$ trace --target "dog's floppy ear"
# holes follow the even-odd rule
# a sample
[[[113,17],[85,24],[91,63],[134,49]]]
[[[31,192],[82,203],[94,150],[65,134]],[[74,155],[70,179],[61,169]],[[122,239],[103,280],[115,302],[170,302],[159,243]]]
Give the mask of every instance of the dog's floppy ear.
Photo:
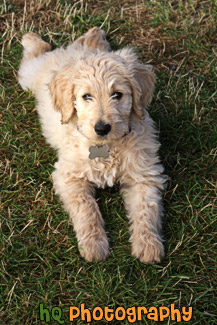
[[[135,54],[132,49],[126,48],[116,52],[119,55],[124,58],[128,69],[129,69],[131,76],[131,84],[133,96],[133,109],[136,115],[139,119],[143,119],[145,115],[145,111],[148,105],[151,101],[153,94],[155,82],[155,75],[153,71],[153,67],[150,65],[144,65],[139,62]]]
[[[145,111],[147,108],[152,99],[154,89],[155,79],[153,69],[151,65],[144,65],[137,62],[135,65],[134,70],[134,78],[137,84],[137,86],[133,81],[133,88],[132,86],[133,96],[133,108],[137,117],[141,119],[143,119],[145,115]]]
[[[62,116],[61,122],[64,124],[68,123],[73,114],[74,110],[74,88],[70,75],[70,67],[65,67],[59,72],[54,72],[54,74],[52,79],[49,84],[49,88],[54,108],[58,111],[60,111]]]

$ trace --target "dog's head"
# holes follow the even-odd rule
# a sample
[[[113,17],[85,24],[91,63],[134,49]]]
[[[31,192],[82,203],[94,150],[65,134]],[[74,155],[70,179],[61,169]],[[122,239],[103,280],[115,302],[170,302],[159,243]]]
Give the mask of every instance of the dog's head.
[[[131,114],[135,114],[139,119],[143,119],[145,114],[145,110],[151,100],[154,88],[155,79],[153,71],[151,66],[139,63],[134,53],[129,49],[125,49],[112,53],[100,52],[93,53],[79,60],[75,66],[67,65],[55,74],[49,85],[51,95],[53,103],[55,109],[60,111],[62,115],[62,123],[68,123],[73,117],[75,113],[77,116],[76,120],[78,130],[86,137],[91,140],[98,143],[107,142],[122,137],[129,132]]]

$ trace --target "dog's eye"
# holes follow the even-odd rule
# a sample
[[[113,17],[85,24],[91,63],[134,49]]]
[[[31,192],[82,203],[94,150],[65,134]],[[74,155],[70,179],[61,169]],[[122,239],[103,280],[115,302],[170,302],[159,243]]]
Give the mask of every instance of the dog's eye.
[[[120,92],[115,92],[111,95],[112,99],[116,100],[120,100],[122,98],[123,94]]]
[[[85,101],[93,99],[91,98],[93,97],[89,94],[86,94],[81,97],[85,100]]]

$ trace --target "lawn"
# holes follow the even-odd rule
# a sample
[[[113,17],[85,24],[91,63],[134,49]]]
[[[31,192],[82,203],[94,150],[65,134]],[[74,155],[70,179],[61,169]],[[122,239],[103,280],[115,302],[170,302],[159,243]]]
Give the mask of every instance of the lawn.
[[[216,95],[217,13],[216,2],[195,0],[177,1],[149,0],[127,1],[120,0],[102,1],[3,0],[0,11],[1,53],[0,87],[1,109],[0,113],[1,133],[0,173],[1,183],[0,240],[0,324],[42,324],[48,314],[45,308],[50,312],[50,324],[69,323],[69,307],[74,306],[78,308],[83,304],[92,312],[97,305],[103,310],[107,307],[111,309],[133,307],[169,307],[174,303],[175,308],[192,307],[193,313],[189,324],[217,324],[216,283],[217,276],[216,223],[217,216],[216,203],[216,185],[217,167],[216,154],[217,132]],[[161,143],[160,156],[168,178],[168,184],[163,199],[165,213],[163,224],[166,253],[162,263],[154,265],[143,264],[130,255],[128,222],[118,186],[97,191],[97,199],[105,221],[110,240],[111,253],[105,261],[97,264],[85,262],[79,254],[74,231],[58,197],[54,194],[51,175],[57,155],[46,143],[42,135],[32,93],[23,91],[17,81],[17,72],[22,55],[21,36],[30,29],[40,34],[55,47],[67,44],[94,26],[103,27],[114,50],[128,45],[135,48],[142,62],[148,62],[154,66],[157,78],[157,83],[153,100],[150,106],[150,113],[157,126]],[[154,316],[149,313],[144,315],[141,324],[155,324]],[[123,320],[113,319],[110,324],[130,324],[130,317]],[[177,324],[171,314],[161,324]],[[103,317],[100,321],[92,320],[92,324],[106,324],[110,322]],[[77,317],[73,323],[83,324],[81,317]],[[121,309],[118,318],[125,312]],[[57,310],[50,311],[56,305]],[[136,323],[141,323],[137,317]]]

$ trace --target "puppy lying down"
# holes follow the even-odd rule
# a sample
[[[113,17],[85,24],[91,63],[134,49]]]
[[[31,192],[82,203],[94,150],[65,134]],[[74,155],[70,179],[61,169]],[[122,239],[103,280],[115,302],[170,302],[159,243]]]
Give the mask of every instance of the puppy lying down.
[[[94,187],[112,186],[117,181],[120,185],[130,223],[130,240],[132,247],[132,255],[137,257],[140,261],[150,263],[159,262],[164,254],[161,233],[161,218],[162,214],[161,197],[165,179],[162,174],[163,168],[159,161],[158,155],[159,143],[157,139],[153,122],[146,110],[153,94],[155,79],[151,66],[141,64],[132,50],[128,48],[116,51],[111,51],[103,30],[94,27],[66,48],[61,48],[51,51],[50,45],[42,40],[39,36],[33,33],[29,33],[23,36],[22,43],[24,48],[23,57],[18,74],[19,81],[23,89],[31,89],[37,100],[37,108],[42,126],[43,133],[49,144],[58,151],[58,160],[55,164],[55,169],[52,175],[55,189],[69,214],[75,229],[81,255],[88,261],[103,261],[109,253],[109,246],[103,220],[94,196]]]

